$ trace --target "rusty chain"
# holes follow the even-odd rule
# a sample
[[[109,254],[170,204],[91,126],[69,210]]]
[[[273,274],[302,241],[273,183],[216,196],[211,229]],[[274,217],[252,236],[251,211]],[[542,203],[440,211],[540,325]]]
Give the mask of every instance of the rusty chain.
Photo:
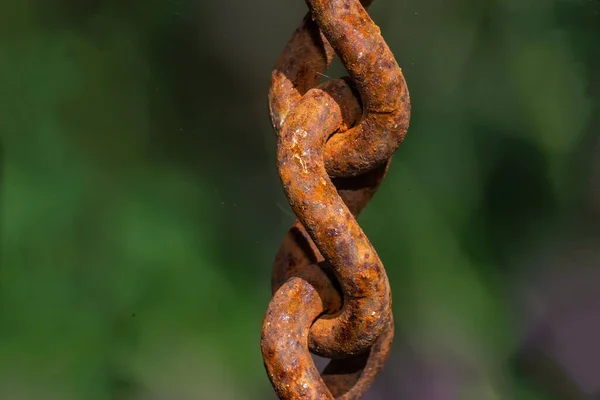
[[[392,156],[404,138],[410,118],[409,94],[402,72],[376,26],[365,10],[373,0],[306,0],[309,11],[283,51],[272,74],[269,96],[270,116],[277,139],[277,159],[280,178],[291,206],[298,219],[284,239],[274,264],[272,279],[273,296],[263,321],[261,345],[266,370],[277,395],[282,399],[357,399],[362,396],[384,364],[390,350],[394,332],[390,287],[384,267],[375,250],[356,221],[356,217],[373,196],[386,173]],[[350,76],[318,83],[337,53]],[[332,359],[320,375],[309,352]]]

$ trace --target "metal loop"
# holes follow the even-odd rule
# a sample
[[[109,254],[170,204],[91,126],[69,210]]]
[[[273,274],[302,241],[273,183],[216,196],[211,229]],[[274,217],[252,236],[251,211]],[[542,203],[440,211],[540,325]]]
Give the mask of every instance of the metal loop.
[[[284,238],[274,264],[272,283],[273,293],[288,280],[312,264],[317,264],[330,274],[336,283],[338,282],[331,270],[331,266],[325,259],[309,236],[301,222],[297,221]],[[345,320],[339,320],[342,302],[334,303],[327,311],[325,316],[315,321],[310,331],[309,344],[311,352],[323,357],[334,358],[343,358],[361,351],[357,346],[365,340],[357,342],[351,332],[356,329],[362,329]],[[348,178],[336,179],[336,187],[341,198],[353,215],[357,216],[371,198],[377,189],[386,172],[388,164],[358,178]],[[374,294],[375,298],[380,297],[382,294]],[[350,307],[346,312],[352,312]]]
[[[330,265],[343,291],[343,306],[336,318],[323,318],[318,322],[329,335],[320,337],[328,343],[320,345],[318,351],[329,352],[329,356],[341,357],[359,354],[367,350],[381,334],[388,319],[391,300],[389,285],[384,268],[376,252],[356,221],[352,213],[344,203],[327,174],[323,160],[323,147],[327,137],[339,127],[343,118],[341,110],[350,110],[354,107],[343,107],[344,101],[352,97],[352,93],[343,80],[327,81],[320,89],[311,89],[288,116],[279,135],[278,148],[278,165],[283,187],[293,210],[324,258]]]
[[[264,318],[261,340],[261,348],[268,376],[279,399],[328,399],[351,400],[360,399],[382,368],[387,358],[393,339],[394,332],[392,319],[388,321],[389,326],[368,352],[343,360],[332,360],[320,375],[313,362],[308,350],[307,335],[313,321],[336,301],[337,292],[319,267],[313,264],[285,282],[276,292]]]
[[[307,15],[286,46],[273,72],[269,98],[271,120],[275,131],[279,132],[286,117],[306,92],[315,87],[333,59],[335,49],[360,93],[364,114],[357,125],[347,132],[331,136],[325,146],[325,166],[330,177],[356,176],[369,171],[381,165],[391,157],[403,140],[408,128],[410,116],[410,102],[408,89],[400,68],[380,32],[363,7],[369,5],[371,1],[345,0],[306,0],[312,12]]]

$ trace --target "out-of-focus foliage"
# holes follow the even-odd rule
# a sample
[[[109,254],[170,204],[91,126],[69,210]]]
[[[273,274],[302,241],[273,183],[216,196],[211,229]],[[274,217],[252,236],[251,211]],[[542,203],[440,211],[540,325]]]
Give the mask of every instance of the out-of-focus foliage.
[[[282,194],[274,164],[274,140],[268,120],[266,97],[270,68],[305,11],[304,2],[155,0],[147,1],[61,1],[21,0],[0,5],[0,219],[0,399],[253,399],[271,396],[258,347],[261,319],[270,297],[270,267],[280,241],[293,218]],[[468,371],[455,398],[490,399],[508,398],[549,399],[558,390],[542,389],[532,371],[520,372],[511,362],[523,344],[523,322],[512,294],[522,273],[540,271],[538,249],[569,240],[562,228],[596,235],[597,217],[588,201],[597,128],[599,7],[593,2],[566,0],[377,0],[371,11],[404,71],[412,96],[411,128],[381,189],[359,220],[386,264],[391,281],[398,324],[397,349],[410,348],[423,365],[443,365]],[[395,385],[403,354],[397,350],[376,388],[384,398],[423,398]],[[332,77],[343,72],[339,65],[332,69]],[[592,245],[590,261],[600,254]]]

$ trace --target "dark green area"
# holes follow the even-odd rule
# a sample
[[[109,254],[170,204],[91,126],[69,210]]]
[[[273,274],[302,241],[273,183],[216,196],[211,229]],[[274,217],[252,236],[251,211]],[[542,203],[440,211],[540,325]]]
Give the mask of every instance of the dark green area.
[[[187,0],[116,1],[24,0],[0,5],[0,153],[1,159],[0,398],[28,399],[194,399],[198,398],[255,399],[270,393],[260,354],[259,335],[262,316],[270,297],[269,274],[280,241],[293,218],[281,192],[274,161],[275,142],[268,119],[266,98],[270,68],[305,10],[301,0],[291,10],[286,2],[194,2]],[[377,0],[371,12],[405,72],[412,98],[411,128],[380,191],[359,219],[384,261],[392,284],[400,335],[428,354],[449,349],[486,360],[483,376],[493,376],[517,346],[511,312],[503,292],[511,283],[514,256],[527,252],[568,219],[586,219],[589,167],[596,130],[599,14],[597,3],[581,1]],[[522,398],[548,398],[536,392],[532,380],[514,373],[514,387],[523,389]],[[492,389],[475,389],[475,398],[493,398]]]

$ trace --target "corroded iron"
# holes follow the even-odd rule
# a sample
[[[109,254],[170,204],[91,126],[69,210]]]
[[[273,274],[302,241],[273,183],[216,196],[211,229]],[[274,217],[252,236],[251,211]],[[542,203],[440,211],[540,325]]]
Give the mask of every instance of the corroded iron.
[[[269,379],[281,399],[320,398],[359,399],[382,367],[388,355],[394,333],[390,288],[385,270],[376,252],[355,219],[374,194],[385,175],[392,155],[406,135],[410,113],[409,95],[402,73],[379,31],[364,9],[372,1],[344,0],[306,0],[310,11],[288,43],[273,72],[269,98],[271,118],[278,140],[278,166],[284,190],[298,219],[285,238],[275,261],[272,284],[274,294],[263,323],[261,346]],[[351,76],[317,85],[322,73],[326,71],[335,54],[339,55]],[[313,363],[309,351],[333,359],[320,375]]]

